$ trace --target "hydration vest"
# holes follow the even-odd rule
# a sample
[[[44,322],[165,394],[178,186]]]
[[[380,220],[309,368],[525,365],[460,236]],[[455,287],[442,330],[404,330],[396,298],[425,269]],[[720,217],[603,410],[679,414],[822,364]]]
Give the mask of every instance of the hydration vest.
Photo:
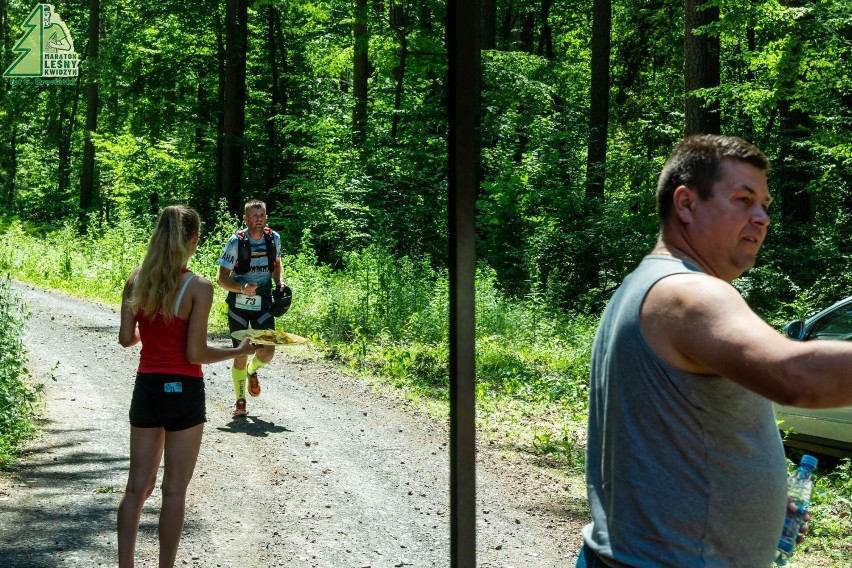
[[[238,248],[237,260],[233,268],[234,273],[241,275],[248,273],[251,263],[251,244],[246,230],[241,230],[236,233],[238,240]],[[268,261],[268,269],[271,274],[274,269],[277,253],[271,228],[266,227],[262,230],[265,242],[265,248]]]

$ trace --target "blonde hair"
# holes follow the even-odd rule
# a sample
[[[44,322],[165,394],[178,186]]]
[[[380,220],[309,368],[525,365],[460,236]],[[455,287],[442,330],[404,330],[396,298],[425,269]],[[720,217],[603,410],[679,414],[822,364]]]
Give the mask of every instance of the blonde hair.
[[[134,313],[150,316],[160,313],[169,321],[175,314],[173,304],[180,286],[181,273],[192,253],[190,242],[199,234],[200,220],[196,211],[183,205],[174,205],[165,208],[161,214],[150,240],[145,257],[136,279],[131,299],[131,306]]]

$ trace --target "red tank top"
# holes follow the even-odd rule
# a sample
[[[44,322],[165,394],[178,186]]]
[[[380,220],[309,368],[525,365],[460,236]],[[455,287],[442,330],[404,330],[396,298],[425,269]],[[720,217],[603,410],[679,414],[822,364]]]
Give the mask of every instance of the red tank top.
[[[175,316],[168,323],[159,312],[152,317],[140,316],[138,320],[139,332],[142,345],[138,373],[165,373],[185,375],[195,377],[203,377],[201,364],[191,364],[186,357],[186,352],[188,333],[188,321]],[[195,276],[191,276],[185,282],[178,295],[174,311],[176,313],[187,284]]]

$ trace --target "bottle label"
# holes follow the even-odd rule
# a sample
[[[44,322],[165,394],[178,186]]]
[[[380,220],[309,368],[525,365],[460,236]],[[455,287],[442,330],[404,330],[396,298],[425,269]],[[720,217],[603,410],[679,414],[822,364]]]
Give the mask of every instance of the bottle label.
[[[801,514],[793,514],[787,516],[782,533],[782,535],[778,545],[778,549],[791,556],[795,547],[797,537],[803,521]]]

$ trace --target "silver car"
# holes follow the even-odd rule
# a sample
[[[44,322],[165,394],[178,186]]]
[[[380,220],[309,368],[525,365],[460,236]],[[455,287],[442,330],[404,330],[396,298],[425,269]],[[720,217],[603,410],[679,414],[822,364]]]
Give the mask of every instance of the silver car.
[[[809,409],[780,406],[775,407],[778,419],[782,421],[779,428],[788,433],[785,443],[790,446],[840,457],[852,456],[852,407],[829,409]],[[802,322],[798,320],[785,325],[783,332],[789,338],[802,341],[819,339],[840,340],[852,340],[852,297],[848,297]]]

